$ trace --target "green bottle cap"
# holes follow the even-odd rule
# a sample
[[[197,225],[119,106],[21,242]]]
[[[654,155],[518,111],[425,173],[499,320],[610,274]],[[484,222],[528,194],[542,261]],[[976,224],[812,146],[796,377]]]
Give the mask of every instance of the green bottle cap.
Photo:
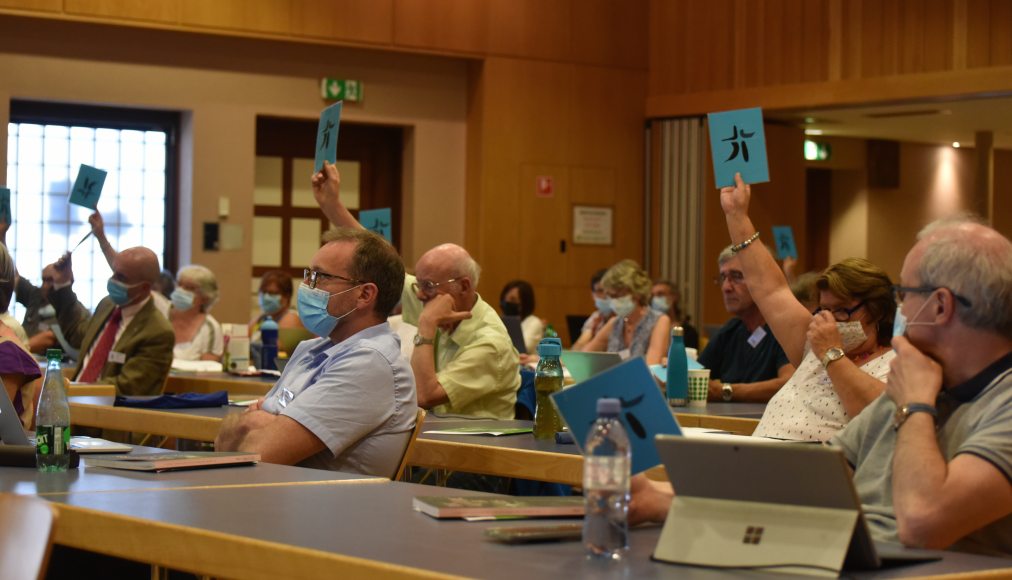
[[[61,349],[47,349],[46,356],[47,360],[51,360],[55,359],[58,360],[62,360],[63,356],[63,353]]]

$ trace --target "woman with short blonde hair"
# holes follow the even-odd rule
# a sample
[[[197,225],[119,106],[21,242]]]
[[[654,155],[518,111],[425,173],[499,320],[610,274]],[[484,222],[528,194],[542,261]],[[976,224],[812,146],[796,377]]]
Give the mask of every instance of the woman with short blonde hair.
[[[671,322],[669,317],[650,308],[652,282],[650,278],[637,262],[628,259],[621,261],[610,268],[601,281],[615,315],[583,350],[621,353],[626,358],[638,356],[644,356],[648,364],[659,364],[666,353],[670,337]]]

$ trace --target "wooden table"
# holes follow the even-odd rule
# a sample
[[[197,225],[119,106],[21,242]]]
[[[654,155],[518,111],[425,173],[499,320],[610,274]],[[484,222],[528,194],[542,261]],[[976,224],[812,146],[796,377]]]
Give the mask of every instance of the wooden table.
[[[181,393],[185,392],[208,393],[225,390],[230,394],[264,396],[273,386],[278,378],[273,376],[246,377],[222,373],[183,373],[174,371],[169,374],[166,380],[164,391],[170,393]]]

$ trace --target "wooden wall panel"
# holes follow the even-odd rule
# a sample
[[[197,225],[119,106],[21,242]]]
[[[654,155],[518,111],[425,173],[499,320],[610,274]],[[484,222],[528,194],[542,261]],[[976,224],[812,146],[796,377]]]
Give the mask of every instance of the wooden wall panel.
[[[745,36],[732,38],[733,42],[744,43],[740,50],[744,57],[735,65],[745,69],[743,87],[788,84],[826,80],[828,72],[827,60],[828,13],[826,3],[801,0],[766,0],[764,1],[739,3],[736,9],[744,13],[739,17],[744,20]]]
[[[564,61],[572,60],[571,44],[573,35],[570,21],[573,11],[570,1],[518,0],[489,0],[487,4],[487,49],[490,54]],[[641,66],[645,66],[645,57],[641,62]]]
[[[0,0],[0,8],[24,9],[25,10],[43,12],[60,12],[63,8],[63,0]]]
[[[645,69],[647,65],[648,43],[647,33],[649,8],[647,2],[620,0],[571,0],[569,20],[572,27],[572,40],[571,59],[575,62],[629,68]],[[541,4],[552,4],[543,0]]]
[[[210,2],[203,0],[178,0],[180,9],[180,23],[186,26],[271,34],[289,34],[292,28],[291,24],[292,4],[291,0],[217,0]]]
[[[1012,3],[1004,0],[967,0],[967,67],[1003,66],[1012,64]]]
[[[330,40],[344,39],[379,44],[390,44],[393,40],[393,0],[292,0],[292,26],[294,34]]]
[[[394,43],[400,46],[421,48],[433,50],[469,53],[482,53],[486,51],[489,32],[488,27],[489,3],[470,0],[394,0],[394,25],[393,29]]]
[[[131,0],[65,0],[64,5],[66,12],[73,14],[79,14],[92,17],[117,18],[172,24],[177,24],[179,20],[179,3],[175,0],[147,0],[143,1]]]
[[[664,94],[729,89],[733,87],[734,71],[730,64],[734,57],[734,46],[732,41],[714,36],[713,30],[728,30],[733,22],[734,0],[711,0],[704,2],[689,0],[652,0],[650,7],[650,37],[651,43],[649,55],[650,84],[649,94]],[[733,36],[729,30],[727,37]]]

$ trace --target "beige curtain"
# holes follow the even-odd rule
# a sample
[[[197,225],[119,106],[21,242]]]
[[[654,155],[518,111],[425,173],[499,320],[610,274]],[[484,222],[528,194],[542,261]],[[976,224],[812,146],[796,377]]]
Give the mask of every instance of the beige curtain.
[[[700,331],[701,309],[702,276],[703,218],[703,201],[706,165],[706,144],[704,118],[696,117],[657,121],[654,125],[661,133],[660,184],[661,189],[660,218],[660,260],[661,276],[676,281],[682,292],[681,307]]]

